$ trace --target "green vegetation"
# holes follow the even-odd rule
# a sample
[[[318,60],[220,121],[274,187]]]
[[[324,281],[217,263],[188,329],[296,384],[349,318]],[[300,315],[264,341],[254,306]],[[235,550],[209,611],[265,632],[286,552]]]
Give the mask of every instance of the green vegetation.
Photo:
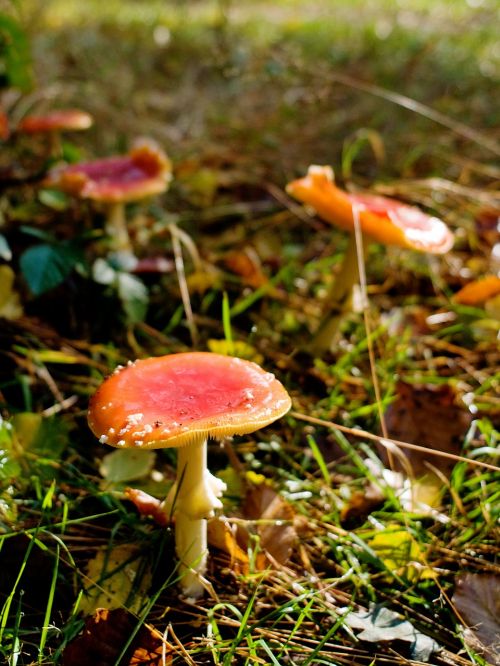
[[[494,1],[463,1],[243,2],[26,1],[0,4],[2,106],[13,130],[23,116],[60,107],[81,107],[95,117],[92,129],[64,136],[61,154],[69,162],[126,152],[137,137],[152,137],[173,159],[173,180],[167,193],[129,206],[127,220],[138,265],[108,250],[102,209],[42,186],[43,175],[54,164],[43,138],[14,133],[3,144],[0,168],[0,654],[8,665],[47,664],[415,664],[495,664],[494,641],[500,592],[499,495],[500,354],[498,297],[476,305],[459,304],[452,297],[467,281],[498,271],[498,112],[493,93],[498,56]],[[106,375],[129,360],[195,349],[249,357],[277,375],[293,397],[293,412],[261,432],[209,447],[212,471],[226,482],[223,516],[209,528],[210,553],[206,596],[194,604],[180,597],[172,531],[139,512],[126,488],[139,489],[161,502],[175,479],[175,452],[117,452],[96,441],[86,423],[87,402]],[[285,183],[305,173],[309,164],[331,164],[343,189],[367,190],[415,204],[444,220],[456,234],[454,249],[440,258],[371,243],[366,261],[368,304],[343,316],[334,352],[316,356],[307,351],[349,240],[285,194]]]

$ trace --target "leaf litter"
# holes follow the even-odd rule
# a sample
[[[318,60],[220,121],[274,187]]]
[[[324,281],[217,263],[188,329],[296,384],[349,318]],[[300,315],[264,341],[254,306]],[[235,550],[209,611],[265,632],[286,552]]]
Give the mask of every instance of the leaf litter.
[[[452,132],[482,140],[480,135],[448,122],[449,135],[418,132],[411,118],[398,116],[390,106],[374,107],[369,94],[409,107],[411,99],[332,71],[330,55],[301,63],[302,42],[315,54],[323,33],[314,29],[313,41],[293,23],[287,28],[298,38],[292,47],[284,40],[268,54],[231,50],[224,52],[224,30],[232,30],[231,22],[205,34],[201,53],[180,69],[190,84],[176,87],[176,59],[183,53],[182,25],[177,26],[168,59],[159,51],[150,57],[142,38],[133,58],[122,58],[128,40],[117,40],[111,56],[147,68],[148,77],[137,76],[133,102],[130,98],[131,73],[113,82],[102,98],[86,97],[105,123],[98,123],[94,147],[102,152],[136,132],[138,104],[151,102],[159,117],[143,119],[145,127],[156,128],[178,154],[178,184],[167,201],[150,207],[150,218],[170,216],[191,233],[208,264],[236,256],[217,273],[187,275],[201,346],[210,336],[231,353],[220,319],[220,291],[226,290],[234,307],[232,326],[234,348],[249,356],[257,355],[287,379],[304,411],[323,420],[334,418],[374,431],[376,427],[361,334],[355,316],[346,319],[335,355],[316,362],[300,350],[339,255],[338,239],[299,207],[292,208],[279,186],[303,164],[343,155],[338,177],[344,176],[354,188],[387,181],[403,170],[414,176],[445,171],[448,182],[469,186],[466,202],[463,191],[405,180],[394,185],[405,199],[414,199],[447,216],[459,233],[457,249],[444,263],[442,277],[409,256],[407,267],[394,255],[373,252],[373,277],[385,276],[384,286],[372,289],[374,308],[382,311],[399,302],[403,331],[412,310],[426,328],[400,347],[382,337],[378,353],[384,388],[392,396],[394,375],[411,376],[428,393],[396,398],[392,437],[460,453],[467,430],[461,416],[431,384],[432,380],[468,383],[487,417],[466,453],[494,460],[495,394],[498,383],[497,327],[478,326],[477,313],[447,307],[447,290],[456,290],[470,273],[481,272],[485,265],[470,226],[483,201],[493,201],[490,165],[467,144],[458,155]],[[400,514],[387,500],[387,492],[363,498],[363,490],[350,492],[355,513],[352,533],[345,529],[350,506],[333,500],[343,494],[343,483],[360,489],[356,447],[366,448],[367,437],[350,435],[351,450],[328,467],[332,480],[325,487],[296,435],[303,426],[292,416],[283,426],[284,459],[250,441],[237,444],[246,468],[254,475],[243,480],[224,520],[215,521],[211,540],[227,559],[239,562],[236,585],[215,584],[218,601],[243,615],[248,604],[248,625],[233,629],[226,610],[220,645],[203,637],[208,601],[184,616],[183,642],[209,651],[222,660],[230,636],[239,635],[237,658],[266,661],[283,648],[285,660],[323,658],[328,663],[365,663],[374,647],[353,649],[349,641],[328,634],[333,607],[388,594],[411,617],[435,618],[450,651],[433,652],[436,663],[464,664],[457,641],[443,625],[447,609],[436,611],[439,592],[433,580],[413,580],[400,590],[381,575],[367,575],[359,538],[368,527],[375,535],[371,546],[385,564],[399,573],[423,562],[423,550],[413,550]],[[40,525],[68,542],[80,560],[94,561],[93,579],[105,588],[108,571],[96,553],[103,541],[156,539],[163,530],[160,502],[132,488],[126,494],[150,520],[139,520],[114,489],[95,484],[95,471],[104,452],[85,435],[83,407],[102,376],[126,359],[181,350],[189,343],[177,288],[169,274],[140,274],[140,284],[126,273],[109,285],[93,283],[62,244],[50,242],[26,255],[43,258],[41,266],[25,266],[25,277],[40,297],[18,292],[26,314],[2,324],[2,390],[8,411],[32,413],[58,409],[79,425],[61,450],[64,468],[52,467],[39,483],[19,473],[20,458],[5,455],[6,492],[15,510],[6,513],[7,530]],[[494,490],[485,470],[456,468],[452,478],[439,457],[418,453],[412,464],[426,472],[430,462],[462,502],[446,499],[447,526],[428,516],[407,517],[414,529],[421,521],[430,538],[448,545],[458,569],[463,561],[479,566],[493,562],[497,552],[492,527],[495,516]],[[23,222],[47,228],[55,222],[54,238],[72,238],[74,221],[90,226],[86,212],[70,208],[61,217],[53,203],[44,209],[13,200],[4,234],[17,257],[28,242],[19,242],[14,225]],[[84,81],[102,35],[93,32],[92,50],[87,48],[89,36],[80,26],[69,57],[60,64],[59,80],[76,67]],[[136,617],[122,621],[118,609],[88,624],[102,627],[107,648],[133,633]],[[312,501],[284,499],[283,484],[301,469],[314,491]],[[218,121],[216,139],[208,140],[210,119],[202,117],[209,84],[216,88],[226,108],[209,114]],[[405,621],[371,609],[353,621],[373,636],[387,629],[376,620],[377,614],[396,625]],[[151,234],[137,221],[138,247],[149,254],[142,237],[160,244],[171,271],[172,257],[166,236]],[[166,591],[151,618],[163,627],[163,613],[181,605],[174,592]],[[48,429],[39,445],[45,459],[56,463],[57,436]],[[380,641],[385,661],[398,661],[399,637]],[[375,161],[361,149],[362,135],[381,138]],[[135,480],[123,464],[104,472],[120,477],[119,484]],[[367,78],[377,80],[376,59],[363,52]],[[418,70],[429,56],[425,47],[407,65]],[[111,587],[102,603],[111,604],[119,579],[110,575]],[[94,240],[85,247],[87,258],[102,252]],[[132,552],[125,548],[114,569],[121,570]],[[304,592],[310,605],[304,615],[296,615]],[[112,512],[91,531],[93,514]],[[441,410],[453,427],[453,437],[448,441]],[[454,573],[445,572],[440,582],[446,591]],[[217,67],[213,67],[214,33],[218,33]],[[66,512],[83,526],[65,527]],[[176,91],[165,91],[165,67]],[[253,578],[255,563],[263,567],[266,577]],[[110,123],[107,107],[123,109]],[[489,220],[488,245],[498,233]],[[213,553],[215,579],[220,572],[218,554]],[[87,307],[74,296],[88,291]],[[447,109],[449,94],[434,100]],[[412,105],[429,118],[431,107]],[[362,47],[349,38],[349,53]],[[82,660],[93,639],[79,648]],[[56,265],[56,272],[47,270],[47,257]],[[393,47],[397,28],[385,41]],[[384,125],[392,127],[389,141],[385,136]],[[418,415],[409,428],[409,413]],[[218,147],[231,140],[231,150]],[[280,616],[279,600],[287,600]],[[439,153],[430,148],[435,137]]]

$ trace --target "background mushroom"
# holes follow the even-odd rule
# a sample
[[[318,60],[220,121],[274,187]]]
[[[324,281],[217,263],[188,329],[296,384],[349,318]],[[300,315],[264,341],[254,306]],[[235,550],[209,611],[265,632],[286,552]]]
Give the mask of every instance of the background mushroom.
[[[23,118],[18,124],[17,129],[18,133],[45,135],[49,137],[49,151],[51,156],[57,156],[61,154],[61,132],[66,131],[78,131],[85,130],[91,127],[93,123],[93,117],[88,113],[78,109],[65,109],[53,111],[45,115],[30,115]]]
[[[206,352],[174,354],[138,361],[117,369],[101,386],[90,401],[88,418],[90,427],[101,442],[112,446],[148,449],[179,447],[176,481],[164,504],[165,511],[175,517],[176,552],[180,560],[181,584],[184,593],[191,597],[200,597],[204,590],[200,579],[206,568],[207,546],[207,521],[221,505],[220,498],[226,485],[207,470],[207,439],[211,437],[219,440],[225,437],[250,433],[271,423],[290,410],[291,400],[281,383],[255,363],[237,358]]]
[[[358,281],[359,271],[354,233],[354,211],[356,210],[362,234],[385,245],[394,245],[434,254],[442,254],[448,252],[453,246],[454,236],[444,222],[437,218],[428,215],[419,209],[389,198],[367,193],[348,193],[335,186],[333,170],[328,166],[311,165],[305,177],[290,182],[285,189],[289,194],[300,201],[313,207],[319,216],[326,221],[350,232],[351,236],[341,269],[327,300],[327,309],[313,341],[313,347],[317,352],[330,348],[338,326],[338,316],[351,294],[353,285]]]
[[[151,141],[141,139],[132,149],[128,155],[111,157],[53,169],[46,180],[46,184],[60,189],[77,197],[102,202],[107,208],[106,231],[110,239],[111,250],[131,253],[132,249],[125,216],[125,203],[136,201],[166,191],[171,177],[171,162],[163,151]]]

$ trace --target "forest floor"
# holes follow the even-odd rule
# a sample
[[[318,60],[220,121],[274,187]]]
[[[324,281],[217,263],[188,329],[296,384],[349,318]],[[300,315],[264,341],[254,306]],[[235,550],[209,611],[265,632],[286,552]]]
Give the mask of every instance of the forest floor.
[[[27,0],[11,11],[27,34],[33,61],[32,86],[22,93],[4,86],[0,99],[13,127],[26,115],[64,107],[81,107],[95,118],[89,131],[65,135],[61,155],[69,163],[124,153],[141,137],[152,138],[172,160],[173,176],[167,193],[127,207],[129,230],[136,258],[152,260],[152,272],[135,273],[109,251],[101,208],[42,185],[52,161],[44,140],[15,133],[5,144],[0,161],[0,403],[0,651],[9,665],[218,664],[435,664],[441,666],[500,664],[499,459],[500,392],[499,299],[461,305],[454,296],[467,282],[500,272],[498,74],[499,54],[494,1],[350,1],[211,2]],[[175,455],[170,451],[116,451],[99,443],[87,425],[87,403],[104,378],[126,361],[192,350],[215,351],[256,361],[279,378],[292,397],[292,412],[260,432],[209,445],[210,469],[229,486],[219,515],[210,525],[206,595],[195,603],[180,595],[172,531],[139,512],[123,491],[130,486],[162,501],[175,479]],[[311,164],[332,166],[339,186],[397,198],[441,218],[455,234],[454,248],[439,257],[373,242],[366,249],[366,283],[360,305],[343,312],[330,349],[318,351],[311,344],[348,246],[348,236],[287,195],[286,183],[304,175]]]

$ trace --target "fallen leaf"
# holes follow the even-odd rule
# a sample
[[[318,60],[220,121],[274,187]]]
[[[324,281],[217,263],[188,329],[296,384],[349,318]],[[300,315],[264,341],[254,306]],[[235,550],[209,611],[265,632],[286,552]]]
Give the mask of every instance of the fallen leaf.
[[[222,518],[217,517],[208,521],[208,544],[226,553],[230,556],[230,568],[237,573],[248,574],[248,564],[249,560],[247,554],[238,543],[236,530],[232,529],[229,523]]]
[[[361,630],[356,637],[360,640],[374,643],[400,641],[410,643],[409,649],[411,658],[419,661],[428,662],[432,654],[441,649],[437,642],[430,637],[416,630],[414,626],[408,621],[403,619],[400,615],[382,606],[371,605],[369,610],[353,611],[346,610],[345,623],[352,628]]]
[[[368,515],[378,506],[384,501],[384,496],[380,488],[370,482],[363,490],[357,490],[352,493],[347,501],[341,509],[341,522],[344,527],[353,523],[363,522]]]
[[[468,283],[463,287],[454,295],[453,299],[456,303],[473,306],[482,304],[500,294],[500,277],[496,275],[492,274],[482,278]]]
[[[385,420],[389,436],[407,442],[432,447],[433,449],[459,455],[461,451],[463,440],[472,420],[472,415],[458,404],[457,397],[449,386],[413,385],[400,381],[397,386],[397,397],[387,410]],[[429,463],[448,476],[455,464],[452,460],[435,456],[426,456],[425,453],[414,451],[404,451],[416,477],[429,473]]]
[[[23,315],[23,309],[21,303],[19,294],[14,289],[14,283],[15,275],[13,270],[8,265],[0,265],[0,317],[12,320],[17,319]]]
[[[94,558],[89,561],[87,567],[87,576],[84,582],[85,593],[80,604],[80,608],[86,615],[93,614],[98,608],[118,608],[126,605],[131,611],[139,611],[142,605],[151,581],[150,572],[142,572],[140,579],[136,581],[141,564],[138,548],[131,545],[125,544],[110,549],[104,548],[98,551]]]
[[[131,501],[136,507],[139,513],[142,515],[151,517],[159,526],[166,526],[168,523],[168,519],[166,514],[162,507],[162,502],[158,499],[139,489],[129,488],[125,488],[125,498]]]
[[[210,289],[217,289],[221,287],[221,276],[218,270],[208,267],[201,270],[195,270],[186,277],[186,282],[190,293],[203,294]]]
[[[261,263],[259,257],[256,252],[252,247],[248,246],[240,250],[235,250],[227,253],[224,259],[224,263],[228,269],[242,278],[243,283],[254,288],[259,288],[268,282],[268,278],[263,272]]]
[[[99,467],[99,472],[105,479],[111,483],[117,483],[140,479],[150,474],[155,462],[156,456],[154,451],[130,449],[118,449],[104,456]]]
[[[452,602],[469,626],[469,630],[465,635],[466,642],[470,644],[472,648],[482,654],[487,661],[495,666],[500,665],[500,576],[492,574],[475,574],[469,573],[458,577],[455,592],[452,598]]]
[[[409,534],[407,530],[398,527],[392,528],[390,527],[376,534],[368,543],[389,570],[411,581],[428,578],[435,578],[436,574],[433,569],[426,564],[424,554],[421,548],[415,539]]]
[[[287,502],[266,482],[256,484],[248,484],[244,501],[242,507],[242,511],[245,518],[257,521],[257,532],[262,550],[270,555],[272,559],[282,564],[287,563],[291,555],[293,547],[297,540],[297,534],[293,524],[295,513],[291,505]]]
[[[82,633],[67,645],[63,653],[63,666],[111,666],[115,665],[130,637],[135,630],[139,621],[136,617],[124,609],[109,610],[105,608],[100,608],[86,622]],[[124,657],[120,662],[120,666],[169,666],[172,662],[172,653],[161,634],[151,626],[143,624],[136,633],[125,653]]]

